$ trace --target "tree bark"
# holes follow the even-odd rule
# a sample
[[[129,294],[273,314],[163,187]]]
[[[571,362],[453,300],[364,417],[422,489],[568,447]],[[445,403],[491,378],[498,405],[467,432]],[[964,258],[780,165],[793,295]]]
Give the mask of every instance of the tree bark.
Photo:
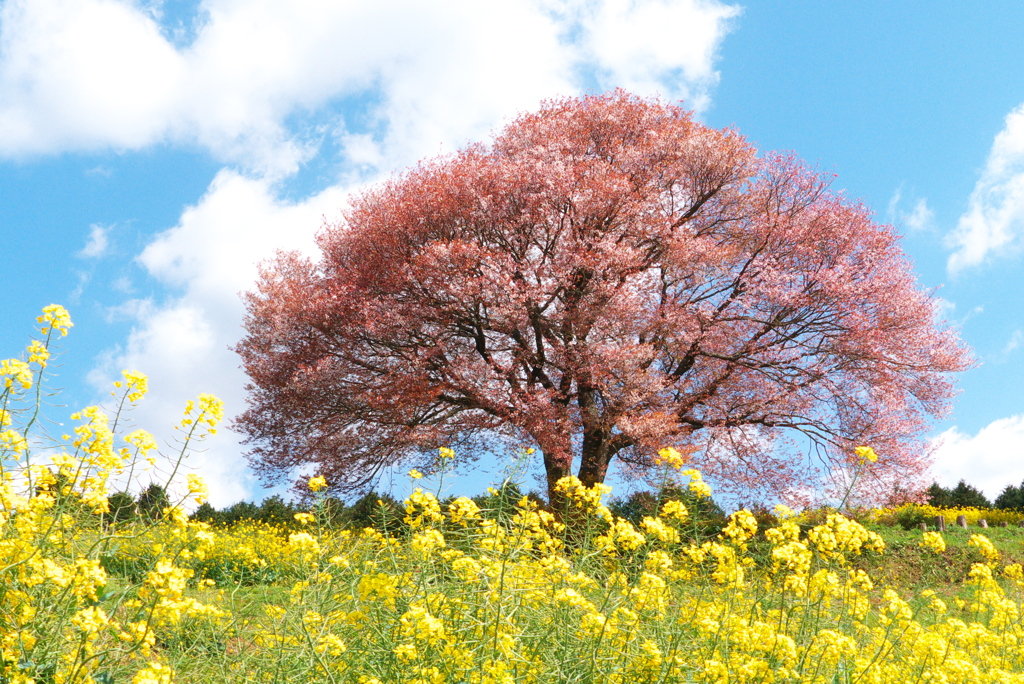
[[[606,476],[610,458],[597,455],[592,455],[590,458],[584,457],[581,462],[578,477],[584,486],[589,488],[599,483],[603,483]]]

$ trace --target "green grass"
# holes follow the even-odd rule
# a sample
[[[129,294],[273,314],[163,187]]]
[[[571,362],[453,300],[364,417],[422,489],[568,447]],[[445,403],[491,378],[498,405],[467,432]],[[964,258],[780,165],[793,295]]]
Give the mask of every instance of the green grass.
[[[944,593],[955,593],[968,574],[972,564],[985,561],[977,549],[967,544],[973,534],[982,534],[989,538],[1000,552],[1002,564],[1024,563],[1024,529],[1015,527],[999,528],[948,528],[943,534],[947,547],[945,552],[940,555],[920,546],[923,531],[919,529],[904,530],[900,526],[864,525],[879,533],[886,542],[886,552],[878,556],[865,556],[857,560],[856,565],[870,574],[875,581],[915,593],[928,587]]]

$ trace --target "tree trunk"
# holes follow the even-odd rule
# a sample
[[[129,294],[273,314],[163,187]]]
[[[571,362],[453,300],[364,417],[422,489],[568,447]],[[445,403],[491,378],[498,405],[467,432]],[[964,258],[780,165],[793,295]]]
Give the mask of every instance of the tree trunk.
[[[561,518],[561,513],[565,508],[565,497],[560,493],[556,491],[555,485],[562,478],[571,475],[571,458],[565,458],[543,451],[543,459],[546,473],[548,501],[550,509],[557,517]]]
[[[596,391],[587,383],[579,382],[578,399],[583,425],[583,432],[580,467],[578,476],[584,486],[589,488],[604,481],[612,454],[610,447],[610,431],[597,403]]]
[[[601,449],[596,449],[588,453],[586,449],[583,450],[578,476],[583,485],[589,488],[599,483],[603,483],[607,474],[608,467],[610,460],[607,447]]]
[[[555,489],[555,484],[564,477],[571,475],[571,461],[566,458],[544,452],[543,456],[546,475],[549,500],[554,501]]]

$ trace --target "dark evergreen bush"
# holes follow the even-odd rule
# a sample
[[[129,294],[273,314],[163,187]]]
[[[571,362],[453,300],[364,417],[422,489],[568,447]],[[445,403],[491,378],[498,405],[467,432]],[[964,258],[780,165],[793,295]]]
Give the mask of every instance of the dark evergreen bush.
[[[1007,485],[995,500],[994,507],[998,509],[1024,510],[1024,482],[1019,486]]]
[[[703,538],[717,534],[726,523],[726,515],[720,506],[711,498],[699,497],[690,492],[688,488],[671,485],[661,491],[660,497],[658,491],[644,490],[635,492],[625,499],[613,499],[609,504],[609,508],[614,515],[628,520],[636,526],[645,516],[656,517],[665,502],[672,500],[681,501],[687,508],[690,514],[690,524],[695,536]]]
[[[117,492],[108,496],[108,512],[105,519],[111,523],[117,523],[130,521],[137,516],[137,511],[135,499],[129,492]]]
[[[167,493],[164,487],[156,483],[152,483],[139,494],[137,501],[137,508],[139,515],[149,520],[155,520],[163,518],[165,509],[170,506],[170,501]]]
[[[982,492],[961,479],[957,485],[951,489],[944,488],[935,482],[927,489],[928,501],[930,505],[942,508],[980,508],[987,509],[992,507],[991,503]]]

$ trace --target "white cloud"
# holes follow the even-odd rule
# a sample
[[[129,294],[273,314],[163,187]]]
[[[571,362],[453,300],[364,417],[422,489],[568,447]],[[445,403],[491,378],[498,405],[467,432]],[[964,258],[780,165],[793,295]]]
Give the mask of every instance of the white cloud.
[[[138,424],[166,440],[174,436],[170,427],[179,417],[186,401],[205,391],[225,400],[229,416],[244,409],[244,378],[238,359],[229,347],[240,339],[243,306],[238,293],[253,288],[257,262],[272,256],[276,248],[312,251],[314,235],[324,219],[336,219],[345,199],[342,189],[332,188],[296,204],[274,199],[267,181],[246,178],[232,171],[221,171],[197,205],[184,210],[178,225],[158,236],[138,258],[150,274],[181,292],[166,302],[133,299],[111,311],[112,317],[132,320],[135,324],[123,346],[110,350],[90,376],[91,383],[104,391],[123,369],[141,370],[150,376],[150,394],[133,415]],[[222,429],[192,461],[209,480],[212,504],[221,506],[250,496],[258,489],[252,476],[247,474],[237,435]]]
[[[167,39],[153,15],[129,0],[7,0],[0,13],[0,156],[14,156],[84,149],[136,149],[164,141],[198,143],[222,159],[262,173],[287,174],[315,153],[322,131],[300,132],[288,128],[290,118],[322,113],[344,98],[358,98],[368,108],[366,124],[382,130],[378,163],[399,165],[479,137],[515,111],[534,107],[541,98],[578,91],[582,72],[595,71],[602,87],[625,86],[643,93],[690,97],[693,105],[703,104],[715,79],[714,54],[736,9],[714,1],[612,0],[596,3],[573,0],[507,3],[496,0],[389,0],[378,2],[311,0],[206,0],[193,42],[179,47]],[[363,133],[342,121],[341,135]]]
[[[112,226],[104,226],[97,224],[93,224],[90,228],[90,232],[85,247],[77,255],[84,258],[98,258],[102,256],[106,253],[109,246],[108,234]]]
[[[902,206],[903,200],[902,189],[898,188],[890,200],[888,206],[888,215],[890,222],[903,226],[913,232],[920,232],[930,228],[934,225],[934,213],[928,206],[926,199],[918,198],[909,212],[905,211]]]
[[[934,218],[934,212],[928,207],[925,199],[921,198],[915,203],[914,207],[909,214],[904,215],[904,224],[912,231],[920,231],[924,230],[932,225]]]
[[[158,24],[130,3],[112,0],[11,0],[0,11],[0,90],[4,95],[0,109],[0,153],[7,155],[102,147],[133,148],[158,140],[173,118],[185,75],[180,56],[161,36]]]
[[[1019,248],[1020,233],[1024,226],[1024,104],[1007,115],[1003,130],[996,136],[984,169],[970,197],[968,209],[960,218],[957,226],[947,237],[947,246],[953,250],[946,264],[949,272],[955,274],[966,268],[981,265],[993,252],[1005,253]]]
[[[1024,331],[1017,329],[1013,333],[1000,353],[999,358],[1000,361],[1005,361],[1009,356],[1012,353],[1019,348],[1024,341]]]
[[[728,21],[740,13],[739,7],[700,0],[668,1],[606,0],[600,3],[579,3],[584,52],[596,65],[601,88],[623,87],[629,90],[648,93],[660,91],[667,97],[688,99],[692,107],[703,109],[707,104],[708,88],[717,82],[718,75],[713,69],[714,57],[722,36],[728,29]]]
[[[1018,485],[1024,478],[1024,414],[995,420],[973,436],[962,433],[955,426],[940,434],[935,441],[938,445],[935,455],[934,472],[937,481],[944,486],[954,485],[961,479],[980,489],[991,499],[997,496],[1007,484]]]

